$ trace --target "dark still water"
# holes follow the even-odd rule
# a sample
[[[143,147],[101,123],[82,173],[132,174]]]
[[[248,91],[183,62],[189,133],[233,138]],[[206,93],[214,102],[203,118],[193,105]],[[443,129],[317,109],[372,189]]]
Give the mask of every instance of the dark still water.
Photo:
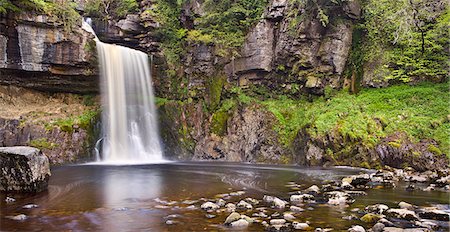
[[[345,176],[359,173],[361,170],[339,168],[329,169],[306,168],[291,166],[273,166],[213,163],[173,163],[135,166],[115,166],[85,165],[57,167],[53,169],[48,191],[34,195],[8,195],[17,198],[15,202],[5,203],[6,194],[1,195],[1,212],[0,231],[213,231],[230,230],[222,225],[229,212],[212,212],[215,218],[206,217],[207,212],[200,209],[200,205],[208,199],[215,201],[218,194],[245,191],[245,194],[224,199],[228,202],[236,203],[245,198],[250,197],[261,200],[264,195],[273,195],[288,201],[290,192],[294,191],[289,182],[300,184],[299,189],[304,189],[313,184],[321,185],[324,181],[339,180]],[[366,225],[358,220],[350,221],[342,218],[355,213],[350,211],[355,208],[363,208],[368,204],[382,203],[393,206],[403,201],[422,206],[430,206],[436,204],[448,204],[449,193],[435,191],[431,192],[416,191],[407,193],[403,185],[393,189],[375,189],[366,191],[369,195],[356,197],[356,202],[347,207],[332,206],[325,204],[313,204],[301,206],[308,210],[294,215],[299,222],[309,221],[312,227],[333,228],[337,230],[346,229],[355,224]],[[24,213],[28,218],[22,221],[11,220],[6,217]],[[246,230],[251,231],[263,231],[262,223],[254,223]],[[288,211],[268,208],[266,214]],[[26,209],[22,208],[28,204],[37,204],[38,208]],[[250,217],[255,211],[242,212]]]

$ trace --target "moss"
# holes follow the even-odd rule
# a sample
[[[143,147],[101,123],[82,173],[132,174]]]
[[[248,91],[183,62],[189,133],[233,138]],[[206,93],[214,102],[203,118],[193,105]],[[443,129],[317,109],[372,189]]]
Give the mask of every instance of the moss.
[[[38,139],[31,140],[28,144],[31,146],[34,147],[41,149],[52,149],[58,147],[58,144],[49,142],[47,138],[40,138]]]
[[[223,87],[226,78],[223,76],[219,75],[209,79],[207,83],[208,92],[209,108],[210,111],[213,111],[219,106]]]
[[[358,166],[362,168],[370,169],[371,167],[371,165],[366,161],[363,162],[358,165]]]
[[[227,122],[229,117],[229,113],[228,112],[218,111],[219,112],[215,112],[212,116],[210,131],[215,134],[219,136],[222,136],[226,134],[227,130]]]
[[[46,129],[49,130],[51,127],[56,126],[60,128],[63,131],[70,133],[72,133],[74,129],[74,125],[78,125],[79,127],[88,131],[92,129],[94,120],[99,117],[100,113],[100,111],[96,110],[86,110],[82,115],[75,117],[71,117],[63,119],[59,119],[52,123],[46,125]]]
[[[212,114],[210,128],[210,132],[215,134],[219,136],[223,136],[226,134],[227,130],[227,122],[231,115],[232,115],[233,111],[236,106],[236,104],[235,100],[231,99],[226,99],[218,110]]]
[[[388,143],[391,147],[398,148],[399,148],[403,145],[399,142],[396,142],[392,141]]]
[[[437,147],[431,144],[428,146],[428,151],[434,154],[435,155],[439,155],[439,156],[443,154],[441,150]]]

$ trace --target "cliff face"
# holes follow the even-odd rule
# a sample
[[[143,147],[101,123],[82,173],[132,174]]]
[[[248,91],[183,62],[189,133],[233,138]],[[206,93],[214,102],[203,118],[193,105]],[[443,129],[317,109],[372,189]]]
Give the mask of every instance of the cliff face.
[[[75,26],[73,31],[67,32],[62,25],[45,15],[40,15],[28,13],[0,15],[0,146],[34,146],[40,148],[49,159],[51,164],[59,164],[76,161],[87,158],[91,155],[94,142],[94,126],[96,122],[97,109],[95,100],[89,100],[89,106],[84,105],[85,99],[95,99],[90,95],[75,95],[67,93],[88,94],[94,94],[98,92],[98,81],[95,44],[92,35],[81,29],[81,21]]]
[[[307,12],[306,6],[298,9],[284,0],[274,0],[267,8],[262,19],[249,33],[243,47],[240,57],[225,66],[225,70],[230,78],[236,79],[241,86],[245,86],[251,83],[261,83],[268,86],[281,89],[287,86],[298,85],[300,89],[304,89],[308,92],[322,94],[325,86],[330,86],[334,88],[339,88],[343,86],[343,80],[342,76],[352,43],[352,35],[354,22],[360,17],[361,9],[357,1],[348,1],[343,5],[335,8],[329,17],[332,18],[327,26],[316,16],[315,12]],[[297,24],[292,24],[295,19],[292,15],[292,11],[300,11],[304,18]]]
[[[23,13],[21,14],[11,14],[4,16],[0,16],[0,84],[7,85],[13,85],[53,92],[94,93],[98,91],[97,69],[95,59],[95,44],[92,40],[93,36],[81,29],[81,20],[73,32],[66,32],[62,26],[55,22],[45,15],[37,15],[30,13]]]

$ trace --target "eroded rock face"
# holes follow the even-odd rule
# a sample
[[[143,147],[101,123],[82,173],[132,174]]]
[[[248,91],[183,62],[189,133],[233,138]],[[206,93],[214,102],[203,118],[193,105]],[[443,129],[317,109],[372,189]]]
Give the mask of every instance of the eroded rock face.
[[[69,33],[65,31],[63,27],[45,15],[25,14],[10,14],[0,17],[0,84],[15,85],[49,91],[76,92],[82,93],[91,92],[97,92],[98,85],[96,76],[97,70],[95,59],[95,44],[93,41],[93,36],[81,29],[81,20],[79,25],[75,27],[74,31]]]
[[[40,192],[46,189],[48,185],[48,181],[51,175],[50,170],[49,161],[47,157],[41,153],[38,149],[30,147],[0,147],[0,166],[2,175],[0,177],[0,191],[38,192]]]
[[[331,14],[332,19],[328,25],[324,25],[319,19],[314,12],[309,12],[305,9],[295,9],[286,0],[273,0],[266,10],[262,19],[249,33],[242,49],[240,57],[225,66],[225,70],[229,77],[236,79],[241,86],[246,86],[252,83],[263,84],[272,86],[274,81],[282,84],[298,84],[308,92],[315,94],[322,94],[325,87],[330,86],[334,88],[340,88],[343,84],[342,76],[351,47],[354,20],[360,19],[361,7],[357,1],[348,1]],[[303,19],[292,27],[292,21],[295,20],[292,15],[292,11],[300,11]]]
[[[227,125],[227,131],[225,135],[220,137],[214,134],[208,135],[199,139],[195,146],[194,159],[205,160],[223,160],[237,162],[256,162],[277,163],[281,162],[282,158],[283,150],[277,142],[274,132],[271,127],[271,120],[275,120],[272,115],[253,106],[237,110],[228,120]]]

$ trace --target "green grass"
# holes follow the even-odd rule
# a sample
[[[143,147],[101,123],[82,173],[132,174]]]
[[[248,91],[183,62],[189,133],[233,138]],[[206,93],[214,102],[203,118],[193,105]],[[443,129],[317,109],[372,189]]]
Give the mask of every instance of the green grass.
[[[35,147],[41,149],[52,149],[59,146],[58,145],[58,144],[53,143],[49,142],[47,138],[38,138],[40,139],[35,139],[30,141],[29,144],[30,146]]]
[[[86,130],[90,130],[92,126],[94,119],[98,117],[100,112],[97,110],[86,110],[82,115],[74,117],[71,117],[63,119],[59,119],[47,125],[47,129],[49,129],[54,126],[58,127],[63,131],[71,133],[73,132],[74,125],[78,125],[81,128]]]
[[[285,98],[274,100],[268,100],[261,102],[271,112],[275,115],[279,122],[274,127],[280,136],[280,142],[287,146],[291,145],[300,128],[307,128],[307,132],[314,137],[320,137],[330,133],[336,133],[341,136],[347,141],[360,142],[368,147],[372,147],[378,143],[380,139],[396,132],[404,132],[415,142],[424,139],[432,138],[438,142],[440,150],[447,154],[450,147],[449,135],[450,129],[450,123],[448,117],[450,115],[448,83],[438,84],[424,83],[417,86],[401,85],[380,89],[364,89],[357,95],[351,95],[344,91],[339,92],[332,98],[327,100],[320,98],[310,102]]]

